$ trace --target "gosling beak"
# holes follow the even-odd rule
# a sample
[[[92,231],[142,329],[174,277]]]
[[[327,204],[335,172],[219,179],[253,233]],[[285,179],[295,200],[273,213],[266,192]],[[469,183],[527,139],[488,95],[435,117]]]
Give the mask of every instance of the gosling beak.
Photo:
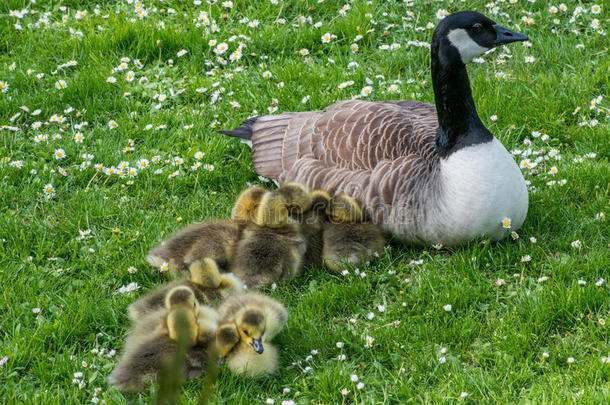
[[[524,41],[529,39],[527,35],[515,32],[508,29],[502,26],[496,24],[493,27],[497,35],[497,38],[495,42],[496,45],[514,42],[519,41]]]
[[[261,339],[252,339],[251,345],[256,353],[261,354],[263,353],[264,349]]]

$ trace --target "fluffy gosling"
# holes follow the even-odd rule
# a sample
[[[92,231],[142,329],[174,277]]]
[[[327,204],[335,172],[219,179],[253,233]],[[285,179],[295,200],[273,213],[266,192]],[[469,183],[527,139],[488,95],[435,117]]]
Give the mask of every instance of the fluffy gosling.
[[[181,370],[174,370],[180,373],[179,378],[180,382],[200,376],[206,364],[209,349],[215,347],[215,338],[217,330],[218,318],[217,312],[208,307],[199,306],[194,294],[188,287],[179,286],[172,289],[166,299],[166,307],[149,314],[135,322],[132,332],[128,335],[120,361],[109,377],[109,382],[120,390],[126,392],[138,392],[144,390],[158,379],[159,374],[163,368],[168,366],[177,352],[177,341],[183,340],[187,346],[185,360]]]
[[[194,261],[207,257],[214,259],[222,268],[226,268],[230,253],[230,248],[236,239],[238,230],[235,224],[231,221],[216,221],[197,224],[188,227],[149,252],[146,259],[149,264],[155,267],[161,267],[164,263],[168,264],[170,272],[186,271]]]
[[[184,279],[175,281],[160,287],[154,290],[129,306],[128,311],[131,320],[137,320],[159,309],[164,307],[170,291],[177,287],[182,286],[188,287],[194,294],[196,302],[200,304],[211,304],[226,296],[243,290],[244,286],[241,280],[231,274],[224,273],[220,273],[215,261],[210,258],[206,258],[194,262],[189,266],[190,275],[190,279]]]
[[[306,243],[298,224],[288,216],[288,210],[285,198],[276,191],[268,191],[260,195],[256,190],[251,192],[247,190],[243,192],[235,205],[241,207],[234,210],[234,221],[240,224],[239,238],[232,248],[229,269],[249,287],[261,287],[300,275],[303,271],[303,255],[306,250]]]
[[[287,320],[288,313],[282,304],[273,299],[258,293],[243,293],[233,295],[226,299],[219,305],[218,310],[221,323],[216,335],[216,343],[219,356],[225,359],[226,365],[234,373],[254,377],[273,373],[277,369],[278,357],[277,349],[270,342],[282,329]]]
[[[331,198],[327,211],[330,220],[325,225],[323,233],[323,242],[322,259],[329,269],[336,271],[340,269],[342,263],[348,263],[352,265],[357,265],[362,261],[370,258],[383,250],[385,241],[381,229],[371,222],[366,222],[364,214],[359,204],[352,198],[343,193]]]

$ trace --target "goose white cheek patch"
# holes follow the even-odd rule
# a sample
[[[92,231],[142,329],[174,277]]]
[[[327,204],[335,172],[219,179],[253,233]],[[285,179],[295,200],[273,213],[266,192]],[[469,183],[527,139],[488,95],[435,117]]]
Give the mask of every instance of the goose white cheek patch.
[[[479,45],[472,39],[470,37],[465,29],[455,29],[450,31],[447,36],[452,45],[457,49],[460,54],[463,64],[470,63],[472,59],[485,53],[489,49]]]

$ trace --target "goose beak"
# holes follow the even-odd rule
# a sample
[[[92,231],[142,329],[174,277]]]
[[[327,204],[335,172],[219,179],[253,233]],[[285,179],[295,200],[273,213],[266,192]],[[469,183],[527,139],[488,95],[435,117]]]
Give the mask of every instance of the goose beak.
[[[261,354],[263,353],[264,349],[261,339],[253,339],[251,343],[251,345],[256,353]]]
[[[497,38],[494,45],[497,45],[514,42],[519,41],[524,41],[530,39],[527,35],[515,32],[508,29],[502,26],[496,24],[493,27],[497,35]]]

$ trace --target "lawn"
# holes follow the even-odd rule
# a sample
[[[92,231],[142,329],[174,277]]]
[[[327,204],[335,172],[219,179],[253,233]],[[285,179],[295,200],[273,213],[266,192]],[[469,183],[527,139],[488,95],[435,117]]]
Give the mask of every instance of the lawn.
[[[254,172],[248,147],[215,131],[232,128],[252,115],[320,109],[342,99],[417,99],[433,103],[428,50],[433,28],[444,14],[466,8],[483,12],[501,24],[530,36],[530,41],[499,48],[468,67],[475,100],[482,121],[514,155],[529,183],[530,207],[524,226],[499,243],[480,240],[453,249],[418,248],[392,243],[376,261],[338,275],[317,267],[294,281],[265,291],[288,306],[291,318],[276,340],[281,349],[281,372],[264,380],[249,380],[223,373],[215,384],[212,403],[376,403],[610,403],[610,226],[610,57],[609,52],[610,4],[585,1],[550,4],[541,0],[401,2],[397,1],[299,0],[204,1],[4,0],[0,6],[0,279],[0,397],[4,403],[145,403],[155,400],[156,390],[126,397],[107,383],[129,329],[126,306],[169,278],[145,262],[146,251],[190,222],[227,217],[238,192],[252,183],[274,187]],[[183,403],[196,400],[204,383],[195,379],[184,386]]]

